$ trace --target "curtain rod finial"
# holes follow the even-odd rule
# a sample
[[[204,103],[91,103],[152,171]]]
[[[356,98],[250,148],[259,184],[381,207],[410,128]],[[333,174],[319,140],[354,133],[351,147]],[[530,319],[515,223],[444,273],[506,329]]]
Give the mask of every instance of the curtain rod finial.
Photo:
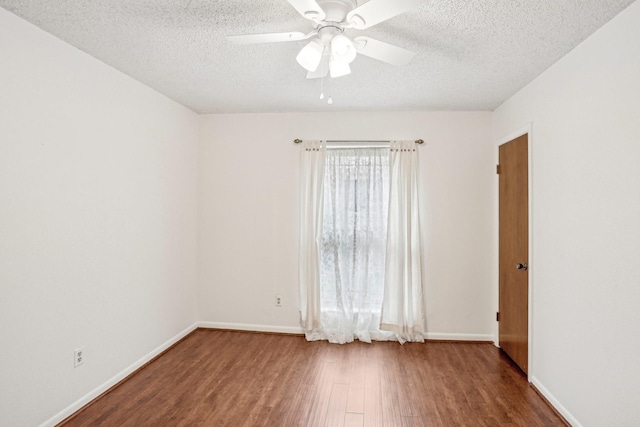
[[[422,139],[417,139],[419,140],[415,140],[415,143],[419,144],[423,144],[424,142],[424,140]]]
[[[295,144],[299,144],[303,141],[300,139],[295,139],[294,142]]]

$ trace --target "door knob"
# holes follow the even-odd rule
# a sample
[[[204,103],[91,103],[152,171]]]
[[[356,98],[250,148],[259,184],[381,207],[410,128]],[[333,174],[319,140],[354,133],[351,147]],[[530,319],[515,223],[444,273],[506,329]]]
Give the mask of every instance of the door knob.
[[[522,270],[528,270],[528,265],[525,263],[518,263],[516,266],[517,269]]]

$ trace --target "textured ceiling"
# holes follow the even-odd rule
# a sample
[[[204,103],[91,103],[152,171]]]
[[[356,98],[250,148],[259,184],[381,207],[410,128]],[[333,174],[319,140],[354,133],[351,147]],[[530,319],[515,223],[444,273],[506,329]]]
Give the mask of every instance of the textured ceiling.
[[[237,34],[312,30],[310,22],[301,17],[286,0],[0,0],[0,6],[194,110],[200,113],[392,110],[492,110],[525,85],[627,6],[634,0],[482,0],[468,1],[432,0],[411,11],[363,31],[347,30],[346,35],[366,35],[418,53],[406,67],[396,67],[359,55],[353,63],[351,75],[334,79],[324,79],[325,91],[333,96],[333,106],[319,100],[321,80],[306,80],[306,71],[297,64],[294,57],[305,42],[276,43],[265,45],[234,45],[224,37]]]

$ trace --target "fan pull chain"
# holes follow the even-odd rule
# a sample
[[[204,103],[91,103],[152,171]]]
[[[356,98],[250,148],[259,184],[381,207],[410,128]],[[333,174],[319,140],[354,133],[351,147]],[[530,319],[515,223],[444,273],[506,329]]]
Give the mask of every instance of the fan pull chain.
[[[321,61],[320,65],[321,69],[321,89],[319,99],[322,100],[325,98],[324,91],[324,68],[325,66],[324,61]]]
[[[328,93],[329,95],[327,100],[327,104],[331,105],[333,104],[333,100],[331,95],[332,89],[332,79],[329,79],[328,86]]]

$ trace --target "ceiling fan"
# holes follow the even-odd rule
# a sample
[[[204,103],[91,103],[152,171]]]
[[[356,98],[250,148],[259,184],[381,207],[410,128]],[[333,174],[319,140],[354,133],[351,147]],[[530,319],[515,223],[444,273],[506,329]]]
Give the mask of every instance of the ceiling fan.
[[[300,51],[295,59],[307,72],[308,79],[325,77],[328,73],[331,77],[338,77],[350,74],[350,64],[358,53],[396,66],[406,65],[416,54],[402,48],[364,36],[359,36],[351,39],[344,34],[349,29],[363,30],[409,10],[428,0],[370,0],[363,3],[361,0],[287,0],[304,17],[312,22],[313,30],[306,34],[299,32],[270,33],[226,36],[230,41],[240,44],[250,44],[310,40]]]

